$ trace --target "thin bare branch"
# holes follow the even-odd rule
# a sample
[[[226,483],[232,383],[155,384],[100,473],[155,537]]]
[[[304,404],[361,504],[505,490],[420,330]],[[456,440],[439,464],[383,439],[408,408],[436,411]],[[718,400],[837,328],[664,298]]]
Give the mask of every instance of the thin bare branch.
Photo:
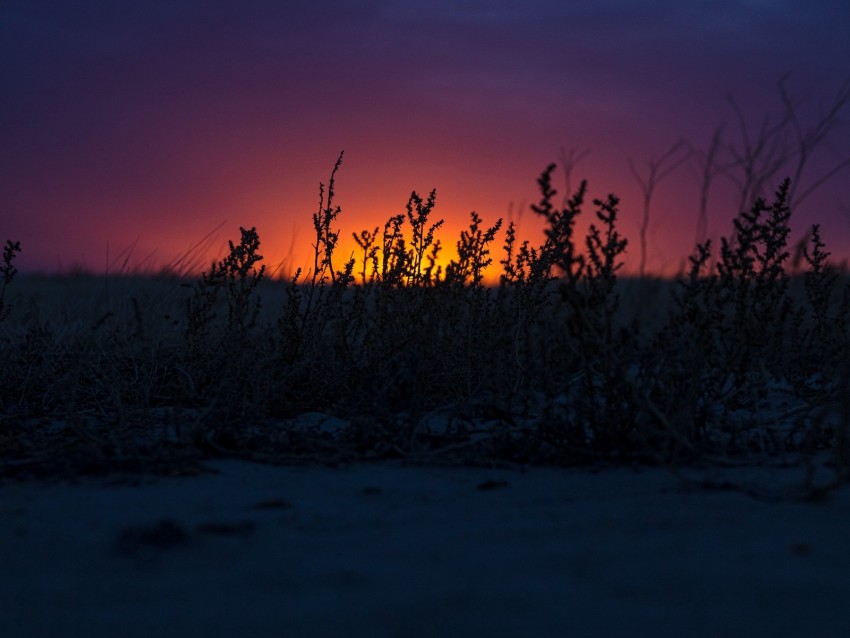
[[[576,166],[582,159],[588,156],[592,151],[588,148],[579,151],[571,147],[568,152],[561,146],[560,153],[561,162],[565,180],[565,191],[562,205],[565,207],[573,194],[572,181],[572,176]]]
[[[708,225],[708,204],[711,185],[717,175],[723,172],[724,168],[718,163],[718,155],[722,149],[723,125],[715,127],[708,149],[703,153],[697,153],[700,167],[700,197],[695,238],[695,245],[698,245],[706,240]]]
[[[779,92],[794,133],[796,148],[796,164],[793,175],[789,201],[798,204],[850,164],[850,156],[839,159],[837,163],[818,178],[798,197],[796,193],[801,188],[803,173],[813,154],[819,146],[826,143],[830,134],[840,122],[841,113],[850,103],[850,78],[841,86],[826,113],[811,127],[805,129],[799,115],[798,107],[802,100],[794,101],[785,85],[790,74],[786,74],[779,82]]]
[[[651,203],[656,187],[662,180],[687,161],[692,156],[693,151],[689,144],[682,139],[672,144],[668,150],[659,157],[648,160],[647,165],[647,174],[645,178],[638,170],[632,158],[628,158],[628,164],[631,172],[640,186],[643,196],[643,214],[640,232],[640,243],[641,253],[639,269],[639,276],[644,277],[646,266],[647,246],[646,238],[649,226],[651,213]]]

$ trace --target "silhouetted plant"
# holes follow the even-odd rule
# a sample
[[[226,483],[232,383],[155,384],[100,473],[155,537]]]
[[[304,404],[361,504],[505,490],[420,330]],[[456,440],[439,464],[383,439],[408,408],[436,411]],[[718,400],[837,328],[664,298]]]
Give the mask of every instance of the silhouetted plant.
[[[714,129],[708,148],[704,151],[695,150],[694,155],[698,164],[699,177],[700,181],[699,200],[695,237],[695,245],[700,245],[706,241],[708,232],[708,206],[712,183],[722,173],[729,168],[720,164],[718,158],[723,149],[723,127],[719,126]]]
[[[571,284],[575,284],[581,275],[584,267],[584,258],[577,251],[574,239],[574,226],[586,193],[587,182],[583,181],[577,191],[562,209],[557,209],[552,202],[557,192],[551,185],[552,174],[557,166],[551,163],[537,180],[541,191],[541,199],[539,203],[531,206],[533,211],[544,218],[546,225],[546,241],[537,254],[537,258],[531,261],[545,278],[549,278],[555,269],[559,269],[559,274]]]
[[[484,276],[484,272],[492,263],[489,246],[495,239],[496,234],[501,227],[503,221],[499,218],[494,225],[484,231],[481,227],[481,218],[476,212],[472,211],[469,229],[461,231],[460,239],[457,243],[458,258],[451,261],[447,268],[445,279],[446,283],[465,285],[469,283],[473,286],[480,286]]]
[[[384,226],[382,238],[382,256],[381,283],[385,286],[400,286],[404,280],[404,276],[408,269],[408,252],[402,229],[404,222],[404,216],[400,214],[389,218]]]
[[[209,271],[201,274],[200,279],[194,287],[194,294],[187,300],[188,328],[189,340],[193,341],[206,335],[208,327],[215,317],[215,306],[222,293],[226,296],[228,310],[226,329],[226,338],[238,340],[244,338],[247,332],[255,326],[261,303],[260,298],[254,298],[256,289],[265,272],[265,266],[256,267],[263,258],[258,252],[260,241],[255,228],[247,229],[240,227],[241,239],[237,246],[230,240],[228,254],[221,260],[213,263]]]
[[[407,218],[410,224],[412,234],[409,253],[405,261],[407,268],[405,279],[406,285],[418,285],[430,283],[431,270],[426,268],[425,262],[429,249],[436,248],[434,234],[445,222],[441,219],[428,226],[430,215],[434,207],[436,198],[436,191],[432,190],[428,197],[424,202],[416,192],[412,192],[406,207]],[[432,259],[431,268],[436,259]]]
[[[645,177],[640,174],[631,158],[628,161],[629,167],[640,187],[643,197],[643,212],[640,230],[640,253],[639,276],[644,277],[646,273],[647,249],[647,234],[649,229],[652,201],[656,189],[661,181],[679,167],[691,157],[692,152],[688,144],[681,140],[672,145],[667,151],[660,156],[647,161],[647,173]]]
[[[11,306],[5,302],[5,295],[7,286],[12,282],[18,271],[13,264],[15,258],[21,251],[20,241],[15,241],[7,240],[3,250],[2,265],[0,265],[0,275],[2,275],[2,288],[0,288],[0,321],[3,321],[11,313]]]
[[[377,226],[373,231],[363,230],[360,234],[352,233],[354,239],[358,245],[363,251],[363,255],[361,279],[361,283],[365,285],[367,282],[367,269],[370,264],[372,265],[371,275],[368,280],[373,281],[378,271],[378,255],[380,248],[375,243],[378,236],[379,229]]]
[[[316,236],[314,247],[314,263],[311,280],[314,286],[318,283],[322,285],[328,275],[332,281],[337,277],[332,263],[333,253],[339,240],[339,231],[331,227],[341,212],[341,208],[333,205],[336,173],[341,165],[344,152],[341,152],[332,171],[327,190],[327,200],[325,200],[324,184],[320,184],[319,208],[313,215],[313,223]]]
[[[712,186],[718,176],[724,177],[733,183],[738,193],[737,211],[749,210],[757,199],[766,195],[765,191],[783,173],[791,175],[791,187],[787,196],[789,206],[797,206],[850,167],[850,157],[844,152],[834,153],[833,158],[828,164],[820,164],[820,173],[809,175],[813,158],[820,147],[833,147],[832,138],[850,104],[850,79],[843,83],[823,113],[813,120],[806,120],[800,112],[801,100],[792,96],[787,86],[790,75],[786,73],[779,80],[777,85],[781,106],[780,112],[766,112],[754,127],[733,95],[726,96],[738,124],[738,140],[730,140],[722,127],[716,127],[707,150],[695,152],[701,182],[696,237],[698,243],[705,240],[708,220],[708,200]]]
[[[787,203],[790,182],[786,179],[778,190],[773,204],[769,205],[762,199],[757,199],[749,212],[743,212],[733,221],[735,233],[731,239],[722,238],[720,259],[717,268],[723,293],[730,296],[734,314],[729,336],[733,341],[729,355],[737,361],[736,369],[739,376],[763,362],[769,365],[781,365],[777,358],[785,349],[777,347],[783,343],[791,317],[791,305],[787,294],[789,279],[783,265],[789,256],[787,249],[790,213]]]
[[[241,337],[255,326],[261,303],[259,297],[255,298],[256,289],[265,272],[265,265],[256,266],[264,258],[258,253],[260,240],[255,227],[246,230],[240,226],[241,239],[239,245],[234,245],[232,241],[228,241],[229,249],[228,255],[216,265],[218,272],[211,275],[224,281],[228,303],[228,331],[232,336]]]
[[[579,162],[590,154],[591,150],[588,148],[578,151],[574,148],[570,148],[568,152],[563,146],[560,150],[561,167],[564,175],[565,185],[563,206],[566,207],[573,190],[572,182],[573,174]]]

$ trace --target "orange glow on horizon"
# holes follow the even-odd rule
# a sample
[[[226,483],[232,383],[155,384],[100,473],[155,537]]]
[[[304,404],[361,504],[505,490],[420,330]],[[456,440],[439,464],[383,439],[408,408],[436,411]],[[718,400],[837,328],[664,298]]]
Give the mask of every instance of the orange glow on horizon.
[[[792,246],[817,222],[835,264],[850,258],[850,203],[844,189],[850,172],[846,82],[849,42],[842,30],[850,17],[848,4],[741,3],[720,15],[708,5],[682,10],[674,4],[594,2],[488,3],[363,3],[198,2],[93,3],[91,7],[64,0],[46,10],[37,3],[0,3],[4,98],[0,103],[0,241],[17,240],[23,248],[15,266],[23,273],[203,271],[239,237],[239,227],[257,227],[268,271],[276,276],[311,267],[312,215],[318,204],[318,183],[327,181],[341,149],[346,153],[337,178],[335,204],[339,204],[337,268],[357,249],[351,234],[378,227],[403,210],[412,189],[424,197],[436,188],[443,267],[454,255],[458,236],[476,210],[486,228],[503,217],[503,227],[491,247],[491,279],[497,272],[510,210],[519,224],[518,239],[542,243],[542,222],[528,207],[541,198],[535,181],[550,162],[575,161],[571,185],[588,178],[588,196],[575,228],[575,244],[583,248],[588,225],[595,221],[593,200],[614,193],[621,199],[618,232],[629,241],[621,274],[636,273],[645,253],[647,274],[676,275],[699,240],[729,236],[739,201],[747,170],[764,171],[767,198],[789,172],[800,177],[800,191],[817,190],[791,218]],[[694,156],[656,184],[647,234],[643,238],[642,194],[629,163],[641,174],[677,140],[683,140]],[[706,217],[700,214],[702,166],[714,138],[720,142]],[[771,138],[758,140],[763,122],[790,124]],[[829,132],[816,150],[798,135],[821,130]],[[747,168],[745,156],[757,147],[774,154]],[[566,177],[559,165],[552,184],[563,198]],[[798,165],[800,146],[807,147],[805,172]],[[741,55],[742,29],[748,33],[746,57]],[[779,170],[771,168],[778,156],[788,159]],[[801,117],[791,124],[789,108]],[[598,47],[603,40],[623,46]]]
[[[312,268],[314,235],[312,216],[318,206],[318,184],[328,182],[328,162],[315,157],[309,168],[313,174],[308,181],[301,173],[285,181],[276,176],[275,158],[261,153],[250,164],[258,170],[267,165],[265,182],[245,183],[245,175],[234,175],[232,181],[223,180],[203,198],[148,196],[82,200],[68,204],[58,226],[38,228],[38,242],[22,241],[21,270],[66,273],[81,270],[96,274],[156,273],[167,269],[178,274],[199,273],[224,256],[228,241],[239,241],[239,226],[257,228],[268,276],[288,278],[300,267],[305,274]],[[354,273],[358,282],[362,271],[362,252],[351,234],[377,228],[380,236],[389,217],[403,213],[412,189],[424,197],[436,187],[436,202],[430,221],[445,220],[435,237],[442,243],[438,264],[444,269],[457,256],[456,245],[461,231],[468,228],[470,211],[478,212],[486,229],[502,217],[503,225],[489,248],[493,262],[484,277],[489,284],[499,281],[506,229],[511,218],[518,223],[518,244],[527,239],[535,247],[544,240],[543,222],[529,207],[541,197],[535,182],[546,162],[531,167],[518,160],[494,178],[489,172],[466,166],[464,159],[451,158],[442,162],[428,156],[403,168],[389,160],[377,162],[346,157],[336,179],[334,204],[342,210],[333,227],[340,235],[333,266],[339,271],[353,254],[355,261]],[[671,277],[679,274],[694,246],[694,222],[699,192],[692,178],[685,172],[662,184],[656,193],[648,236],[648,274]],[[575,228],[574,242],[582,250],[589,225],[596,221],[594,200],[613,192],[620,197],[618,230],[629,242],[620,274],[636,274],[639,258],[640,194],[623,165],[586,162],[577,168],[572,180],[574,189],[581,178],[588,179],[588,192]],[[711,236],[715,238],[730,233],[734,199],[719,192],[712,195]],[[793,243],[819,215],[817,205],[809,205],[809,212],[792,216]],[[836,262],[842,261],[844,249],[824,226],[823,233]],[[556,206],[562,202],[565,188],[559,168],[553,175]],[[407,219],[401,230],[409,242],[411,229]],[[58,243],[65,247],[62,251],[45,252]],[[121,217],[109,213],[121,209]]]
[[[147,236],[135,232],[133,228],[115,228],[120,232],[106,234],[99,239],[103,252],[88,251],[89,259],[75,260],[60,259],[57,264],[59,272],[87,271],[93,274],[155,274],[159,272],[171,272],[175,274],[198,274],[226,254],[228,241],[239,242],[239,227],[256,227],[261,241],[260,250],[268,277],[290,279],[299,267],[304,278],[313,268],[315,236],[311,216],[317,206],[317,200],[311,206],[303,195],[300,215],[281,214],[276,194],[266,193],[263,198],[245,198],[238,209],[254,212],[242,214],[239,221],[223,220],[208,228],[181,228],[165,235],[157,231]],[[457,244],[461,231],[468,229],[471,209],[480,212],[482,229],[488,228],[502,218],[502,225],[489,247],[492,263],[485,273],[485,283],[497,283],[502,270],[500,260],[504,258],[505,235],[511,216],[518,226],[517,246],[527,239],[534,248],[544,241],[544,221],[530,210],[530,203],[538,201],[533,195],[523,202],[523,210],[508,205],[493,213],[480,208],[459,209],[467,199],[455,195],[455,201],[443,202],[438,186],[436,203],[429,222],[444,221],[434,235],[441,245],[437,263],[444,274],[450,261],[457,258]],[[380,246],[385,223],[391,216],[404,213],[404,197],[390,205],[387,194],[359,191],[349,198],[346,189],[337,185],[335,203],[343,210],[331,228],[339,233],[339,242],[333,257],[334,270],[340,271],[353,256],[355,281],[360,283],[363,269],[363,252],[351,234],[378,228],[376,244]],[[650,235],[650,248],[661,246],[666,249],[663,262],[650,260],[653,275],[672,276],[678,274],[691,249],[688,240],[671,234],[670,214],[659,204],[656,215],[661,223],[668,222],[667,227],[654,228]],[[619,230],[629,241],[621,274],[635,274],[637,261],[637,197],[621,200]],[[595,221],[593,199],[603,195],[594,191],[591,179],[589,192],[575,227],[574,242],[582,252],[589,225]],[[409,222],[406,218],[401,230],[409,246],[411,231]],[[554,200],[559,205],[561,193]],[[368,206],[364,201],[377,202]]]

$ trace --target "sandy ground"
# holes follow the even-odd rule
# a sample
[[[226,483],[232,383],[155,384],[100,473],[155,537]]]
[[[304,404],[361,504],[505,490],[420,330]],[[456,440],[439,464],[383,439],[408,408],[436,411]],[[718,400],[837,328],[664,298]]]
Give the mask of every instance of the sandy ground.
[[[711,490],[659,468],[555,469],[426,468],[396,464],[370,464],[341,467],[276,467],[233,461],[211,462],[212,473],[176,478],[132,477],[0,485],[0,636],[613,636],[850,636],[850,489],[843,489],[814,504],[787,499],[799,470],[755,468],[690,471],[688,476],[715,486]]]

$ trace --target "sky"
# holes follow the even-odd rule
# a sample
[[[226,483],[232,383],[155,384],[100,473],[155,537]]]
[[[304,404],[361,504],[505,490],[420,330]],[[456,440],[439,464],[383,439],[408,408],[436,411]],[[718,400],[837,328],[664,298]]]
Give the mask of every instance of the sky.
[[[626,269],[637,269],[643,194],[628,161],[645,180],[649,164],[682,139],[692,155],[657,183],[651,202],[645,267],[652,273],[674,274],[698,239],[729,234],[739,199],[732,149],[744,150],[744,131],[754,143],[763,122],[780,122],[784,112],[778,85],[783,76],[803,133],[821,120],[850,76],[850,3],[838,1],[540,0],[392,0],[283,2],[268,0],[73,1],[5,0],[0,5],[0,240],[20,240],[23,250],[17,263],[22,271],[154,269],[190,253],[208,260],[221,255],[228,239],[238,240],[240,226],[257,228],[268,267],[282,273],[311,262],[312,215],[340,151],[346,152],[335,183],[343,257],[355,249],[350,233],[375,228],[403,210],[411,192],[438,191],[434,216],[445,219],[441,243],[451,247],[474,209],[488,223],[511,216],[524,236],[540,241],[540,222],[527,207],[539,197],[535,180],[548,164],[589,148],[572,170],[572,187],[588,178],[590,200],[613,192],[621,198],[621,230],[629,240]],[[798,203],[791,222],[796,237],[817,221],[835,258],[850,257],[850,171],[843,170]],[[850,157],[850,104],[806,162],[798,193]],[[716,127],[723,125],[720,161],[727,169],[711,182],[706,233],[696,232],[700,197],[699,167]],[[768,195],[793,168],[794,131],[785,128],[788,162],[765,185]],[[592,221],[593,207],[588,201],[578,229]],[[563,195],[567,179],[560,168],[554,184]],[[502,234],[493,253],[501,257]]]

